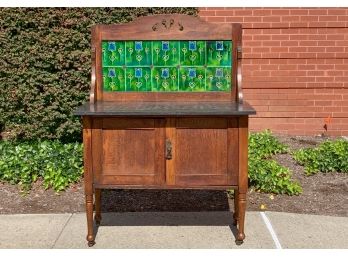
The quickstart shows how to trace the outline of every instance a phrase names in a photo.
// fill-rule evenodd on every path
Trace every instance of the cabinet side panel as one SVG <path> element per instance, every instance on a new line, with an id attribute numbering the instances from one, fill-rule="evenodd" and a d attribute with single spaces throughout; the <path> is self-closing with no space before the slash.
<path id="1" fill-rule="evenodd" d="M 93 147 L 92 148 L 93 162 L 93 166 L 94 182 L 98 182 L 100 178 L 102 171 L 102 157 L 103 153 L 102 148 L 102 119 L 100 118 L 95 118 L 93 119 L 92 138 L 92 143 Z"/>
<path id="2" fill-rule="evenodd" d="M 239 155 L 238 150 L 239 152 L 238 135 L 239 137 L 238 130 L 238 119 L 236 118 L 230 118 L 228 122 L 228 142 L 227 140 L 228 148 L 228 178 L 229 184 L 233 185 L 237 185 L 238 181 L 238 169 L 239 161 L 238 157 Z"/>

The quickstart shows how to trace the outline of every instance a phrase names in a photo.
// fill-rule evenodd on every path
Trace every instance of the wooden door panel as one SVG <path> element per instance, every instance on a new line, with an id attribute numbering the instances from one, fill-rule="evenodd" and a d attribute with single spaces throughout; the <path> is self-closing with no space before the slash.
<path id="1" fill-rule="evenodd" d="M 237 183 L 238 160 L 233 156 L 238 146 L 238 142 L 236 137 L 237 125 L 237 121 L 226 118 L 177 118 L 175 124 L 175 133 L 172 133 L 174 150 L 174 156 L 170 167 L 174 170 L 175 182 L 171 181 L 174 184 L 182 186 L 211 185 L 232 185 Z"/>
<path id="2" fill-rule="evenodd" d="M 155 128 L 146 130 L 140 129 L 103 129 L 103 174 L 108 175 L 153 175 L 155 168 L 155 158 L 154 154 L 155 146 Z"/>
<path id="3" fill-rule="evenodd" d="M 176 163 L 177 175 L 222 175 L 226 174 L 227 162 L 227 130 L 225 129 L 182 129 L 178 128 L 176 134 Z"/>
<path id="4" fill-rule="evenodd" d="M 164 138 L 164 121 L 160 119 L 132 119 L 118 118 L 112 119 L 102 119 L 96 122 L 96 130 L 94 134 L 94 139 L 100 144 L 95 144 L 95 155 L 98 155 L 97 161 L 94 166 L 96 182 L 102 184 L 122 184 L 137 185 L 142 184 L 147 185 L 164 183 L 165 168 L 164 167 L 164 148 L 163 144 Z"/>

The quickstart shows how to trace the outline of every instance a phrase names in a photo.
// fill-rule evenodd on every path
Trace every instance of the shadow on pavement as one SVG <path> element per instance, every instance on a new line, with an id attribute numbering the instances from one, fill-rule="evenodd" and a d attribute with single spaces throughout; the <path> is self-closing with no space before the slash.
<path id="1" fill-rule="evenodd" d="M 126 215 L 123 213 L 102 213 L 102 220 L 100 226 L 229 226 L 230 230 L 236 239 L 237 233 L 237 228 L 233 224 L 233 213 L 228 211 L 221 211 L 213 212 L 155 212 L 131 212 Z M 95 235 L 97 235 L 99 226 L 94 226 Z"/>

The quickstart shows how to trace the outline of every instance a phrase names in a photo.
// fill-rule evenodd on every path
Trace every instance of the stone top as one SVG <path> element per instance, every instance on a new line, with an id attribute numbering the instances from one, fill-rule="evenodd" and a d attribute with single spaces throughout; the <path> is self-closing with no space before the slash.
<path id="1" fill-rule="evenodd" d="M 86 103 L 75 110 L 74 114 L 80 116 L 145 116 L 149 117 L 188 116 L 239 116 L 256 114 L 255 109 L 247 103 L 239 104 L 235 102 L 215 102 L 211 101 L 207 102 L 199 102 L 195 101 L 185 102 L 163 102 L 159 101 L 155 102 L 114 102 L 98 101 L 94 104 Z"/>

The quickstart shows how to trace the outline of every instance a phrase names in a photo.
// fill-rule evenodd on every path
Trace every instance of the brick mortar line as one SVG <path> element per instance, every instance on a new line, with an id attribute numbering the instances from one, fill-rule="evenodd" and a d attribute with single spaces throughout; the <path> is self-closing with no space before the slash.
<path id="1" fill-rule="evenodd" d="M 242 27 L 243 30 L 258 29 L 266 29 L 264 30 L 271 29 L 347 29 L 348 27 L 348 26 L 340 27 L 265 27 Z M 213 23 L 241 23 L 243 25 L 245 23 L 249 23 L 247 22 L 210 22 Z M 214 15 L 213 17 L 215 17 Z M 233 17 L 232 15 L 231 17 Z M 250 23 L 252 23 L 251 21 Z M 267 23 L 266 21 L 265 23 Z"/>
<path id="2" fill-rule="evenodd" d="M 304 117 L 289 116 L 283 117 L 285 116 L 279 116 L 263 117 L 259 117 L 255 116 L 257 117 L 252 116 L 254 117 L 249 117 L 249 119 L 256 119 L 254 118 L 263 119 L 280 119 L 278 118 L 287 119 L 317 119 L 326 118 L 326 116 L 320 117 L 306 117 L 308 116 Z M 348 115 L 347 117 L 332 117 L 330 118 L 337 119 L 348 119 Z M 348 124 L 344 124 L 342 125 L 347 125 L 348 127 Z M 301 124 L 303 123 L 298 123 Z"/>
<path id="3" fill-rule="evenodd" d="M 243 87 L 243 89 L 248 89 L 252 90 L 257 89 L 269 89 L 273 90 L 278 89 L 309 89 L 340 89 L 344 89 L 348 90 L 348 88 L 340 87 L 313 87 L 309 88 L 299 87 L 285 87 L 287 88 L 281 87 L 250 87 Z M 268 83 L 282 83 L 280 82 L 265 82 Z M 262 82 L 264 81 L 260 81 L 258 82 Z"/>
<path id="4" fill-rule="evenodd" d="M 252 57 L 254 58 L 248 57 L 243 57 L 240 59 L 244 60 L 243 59 L 251 60 L 255 59 L 260 60 L 258 59 L 263 59 L 267 60 L 268 59 L 273 59 L 271 60 L 275 59 L 276 60 L 281 59 L 285 60 L 284 59 L 294 60 L 292 59 L 308 60 L 306 59 L 311 60 L 324 60 L 328 59 L 330 60 L 335 59 L 339 59 L 339 60 L 343 59 L 344 60 L 348 60 L 348 58 L 346 57 L 338 57 L 322 58 L 324 57 L 318 58 L 288 58 L 282 57 L 284 58 L 269 58 L 263 57 L 265 58 L 259 57 Z M 294 52 L 297 53 L 303 53 L 303 52 Z M 305 52 L 304 53 L 308 53 L 309 52 Z"/>
<path id="5" fill-rule="evenodd" d="M 262 117 L 257 116 L 255 117 L 249 117 L 249 119 L 255 119 L 253 118 L 264 119 L 282 118 L 291 119 L 319 119 L 326 118 L 326 116 L 314 118 L 315 117 L 296 117 L 288 116 L 284 117 L 280 116 Z M 348 117 L 332 117 L 332 119 L 348 119 Z M 304 123 L 285 123 L 288 124 L 300 124 L 302 125 Z M 313 129 L 304 129 L 307 130 L 315 130 Z M 292 130 L 294 129 L 290 129 L 288 130 Z M 308 125 L 310 124 L 305 124 Z M 342 124 L 345 125 L 347 124 Z M 318 126 L 320 126 L 319 124 Z M 347 126 L 348 128 L 348 125 Z"/>
<path id="6" fill-rule="evenodd" d="M 262 29 L 266 30 L 269 29 L 285 29 L 283 30 L 290 29 L 347 29 L 348 27 L 348 26 L 343 26 L 337 27 L 339 26 L 315 27 L 293 27 L 289 26 L 291 27 L 242 27 L 242 30 Z M 252 22 L 241 22 L 243 21 L 237 22 L 230 22 L 222 21 L 220 22 L 209 22 L 211 23 L 221 24 L 222 23 L 226 24 L 235 23 L 247 24 L 248 23 L 254 23 Z M 201 18 L 208 17 L 235 17 L 233 16 L 200 16 Z M 273 23 L 271 22 L 257 22 L 260 23 Z M 208 22 L 210 21 L 206 21 Z"/>

